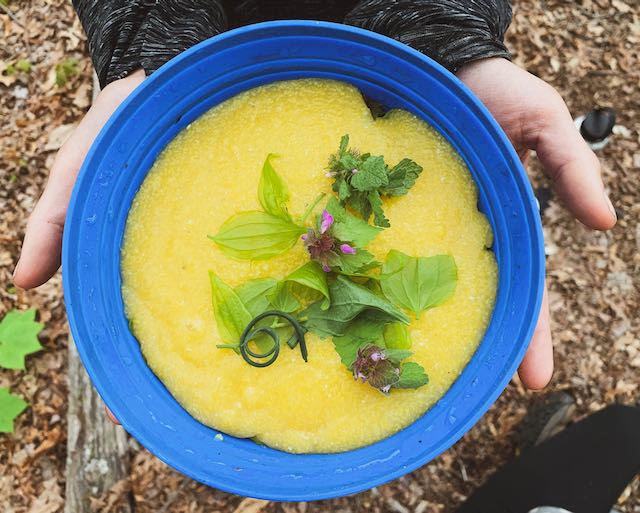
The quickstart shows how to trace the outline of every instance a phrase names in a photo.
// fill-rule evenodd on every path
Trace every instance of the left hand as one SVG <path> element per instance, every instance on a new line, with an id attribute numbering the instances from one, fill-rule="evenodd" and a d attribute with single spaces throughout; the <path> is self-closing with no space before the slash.
<path id="1" fill-rule="evenodd" d="M 489 110 L 507 134 L 524 164 L 530 150 L 535 150 L 559 197 L 576 218 L 590 228 L 604 230 L 612 228 L 617 221 L 615 211 L 604 189 L 598 159 L 585 142 L 576 128 L 567 107 L 559 94 L 553 87 L 503 58 L 490 58 L 467 64 L 458 71 L 457 76 L 473 91 Z M 549 383 L 553 372 L 553 353 L 548 300 L 545 290 L 540 316 L 527 352 L 519 368 L 519 375 L 524 385 L 530 389 L 542 389 Z"/>

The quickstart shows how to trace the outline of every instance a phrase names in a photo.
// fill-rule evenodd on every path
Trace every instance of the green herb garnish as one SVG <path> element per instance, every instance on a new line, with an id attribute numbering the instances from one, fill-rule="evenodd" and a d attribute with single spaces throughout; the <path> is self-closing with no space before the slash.
<path id="1" fill-rule="evenodd" d="M 350 323 L 363 314 L 375 313 L 377 319 L 383 322 L 399 321 L 408 324 L 410 319 L 400 310 L 390 302 L 373 294 L 370 290 L 353 282 L 340 274 L 329 287 L 331 300 L 331 306 L 327 309 L 323 309 L 320 302 L 312 303 L 301 315 L 306 318 L 305 327 L 323 337 L 330 336 L 343 336 L 347 331 Z"/>
<path id="2" fill-rule="evenodd" d="M 293 247 L 301 235 L 305 232 L 305 228 L 293 222 L 287 208 L 286 204 L 289 198 L 289 193 L 286 185 L 277 174 L 271 163 L 274 154 L 269 154 L 265 160 L 262 171 L 258 189 L 258 199 L 264 211 L 249 211 L 236 214 L 223 223 L 216 235 L 210 237 L 225 254 L 233 258 L 244 260 L 259 260 L 268 259 L 283 253 Z"/>
<path id="3" fill-rule="evenodd" d="M 411 257 L 397 250 L 392 250 L 388 253 L 380 278 L 380 284 L 383 292 L 390 301 L 412 312 L 418 319 L 421 312 L 440 304 L 450 297 L 455 290 L 457 279 L 457 269 L 453 257 L 446 255 L 438 255 L 430 257 Z"/>
<path id="4" fill-rule="evenodd" d="M 415 182 L 422 171 L 422 167 L 410 159 L 405 158 L 392 168 L 385 163 L 383 156 L 374 156 L 368 153 L 362 154 L 354 149 L 349 149 L 349 135 L 344 135 L 341 140 L 338 152 L 330 157 L 327 175 L 334 178 L 333 189 L 338 195 L 340 202 L 358 212 L 362 217 L 367 222 L 373 213 L 375 225 L 388 228 L 390 224 L 384 213 L 382 206 L 382 196 L 398 196 L 405 195 Z"/>
<path id="5" fill-rule="evenodd" d="M 306 362 L 308 358 L 308 354 L 304 336 L 306 331 L 295 318 L 285 312 L 279 311 L 267 311 L 253 318 L 244 330 L 241 336 L 239 346 L 240 353 L 247 363 L 255 367 L 265 367 L 271 365 L 277 358 L 279 354 L 280 344 L 280 338 L 278 333 L 273 327 L 267 326 L 262 326 L 256 327 L 258 323 L 264 319 L 271 317 L 278 319 L 284 319 L 293 329 L 293 333 L 287 341 L 287 345 L 292 349 L 299 345 L 300 347 L 302 358 Z M 252 350 L 250 346 L 250 341 L 255 341 L 257 337 L 262 335 L 266 335 L 270 337 L 273 343 L 271 347 L 262 353 L 258 353 Z"/>

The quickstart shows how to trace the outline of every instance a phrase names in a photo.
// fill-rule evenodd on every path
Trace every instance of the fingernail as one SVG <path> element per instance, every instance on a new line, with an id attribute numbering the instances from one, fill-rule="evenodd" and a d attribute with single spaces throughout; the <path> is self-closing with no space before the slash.
<path id="1" fill-rule="evenodd" d="M 17 272 L 20 261 L 18 259 L 18 261 L 15 266 L 13 271 L 12 278 L 12 279 L 16 279 L 15 278 Z"/>
<path id="2" fill-rule="evenodd" d="M 609 209 L 609 210 L 616 220 L 617 220 L 617 215 L 614 207 L 608 195 L 604 191 L 604 197 L 606 202 Z"/>

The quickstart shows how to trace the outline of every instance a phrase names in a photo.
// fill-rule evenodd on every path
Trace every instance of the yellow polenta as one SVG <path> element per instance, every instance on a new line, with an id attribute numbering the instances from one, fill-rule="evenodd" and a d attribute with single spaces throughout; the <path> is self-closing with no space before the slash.
<path id="1" fill-rule="evenodd" d="M 497 271 L 493 253 L 487 249 L 493 239 L 488 221 L 477 209 L 477 191 L 468 170 L 452 148 L 428 125 L 405 111 L 392 111 L 382 118 L 373 119 L 358 90 L 341 82 L 318 80 L 299 80 L 272 84 L 246 92 L 219 105 L 186 128 L 165 148 L 136 196 L 128 219 L 122 255 L 123 295 L 127 313 L 148 364 L 176 398 L 197 419 L 224 432 L 241 437 L 253 437 L 270 446 L 292 452 L 337 452 L 369 444 L 400 430 L 422 415 L 452 384 L 474 352 L 490 319 L 496 289 Z M 455 295 L 443 304 L 426 312 L 409 326 L 414 360 L 422 365 L 431 379 L 428 385 L 414 390 L 393 390 L 388 397 L 368 385 L 356 381 L 343 365 L 330 340 L 307 334 L 309 361 L 304 364 L 299 351 L 283 347 L 275 364 L 265 368 L 253 368 L 232 351 L 215 348 L 220 341 L 213 315 L 208 270 L 212 270 L 231 287 L 259 277 L 281 278 L 309 260 L 302 243 L 283 255 L 264 261 L 236 261 L 224 255 L 206 235 L 217 233 L 222 223 L 236 212 L 259 209 L 257 187 L 262 165 L 268 153 L 279 154 L 273 165 L 291 190 L 290 213 L 299 216 L 319 192 L 331 193 L 331 180 L 325 176 L 327 159 L 337 148 L 342 134 L 349 134 L 351 146 L 381 156 L 391 165 L 408 156 L 425 169 L 407 196 L 385 200 L 384 209 L 391 223 L 368 247 L 381 262 L 392 247 L 412 256 L 453 255 L 459 271 Z"/>

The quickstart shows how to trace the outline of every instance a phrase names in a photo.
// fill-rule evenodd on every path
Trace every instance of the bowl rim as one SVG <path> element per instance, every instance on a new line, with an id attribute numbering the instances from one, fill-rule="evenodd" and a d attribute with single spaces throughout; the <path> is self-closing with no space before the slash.
<path id="1" fill-rule="evenodd" d="M 538 212 L 536 201 L 524 170 L 508 138 L 486 108 L 460 80 L 439 64 L 416 50 L 385 36 L 359 28 L 338 23 L 303 20 L 280 20 L 253 24 L 228 31 L 200 43 L 183 52 L 166 63 L 144 81 L 115 111 L 99 133 L 84 160 L 70 199 L 66 223 L 72 227 L 74 223 L 73 215 L 80 200 L 80 182 L 92 172 L 91 165 L 100 146 L 112 127 L 118 123 L 120 114 L 140 98 L 174 68 L 190 58 L 202 49 L 214 44 L 250 34 L 266 28 L 295 27 L 300 29 L 321 27 L 364 37 L 383 46 L 389 46 L 400 52 L 421 60 L 430 70 L 438 75 L 438 80 L 445 83 L 463 97 L 465 105 L 472 107 L 493 132 L 517 179 L 527 184 L 520 189 L 524 192 L 524 208 L 529 212 Z M 424 459 L 418 459 L 393 471 L 329 491 L 292 494 L 255 492 L 255 484 L 248 483 L 246 487 L 232 486 L 214 476 L 201 474 L 169 458 L 155 441 L 146 436 L 134 423 L 129 423 L 126 418 L 121 418 L 123 428 L 164 462 L 188 476 L 206 484 L 231 493 L 277 501 L 282 500 L 315 500 L 348 495 L 374 487 L 406 474 L 424 465 L 432 457 L 426 450 Z M 437 448 L 436 455 L 440 454 L 460 439 L 479 419 L 495 401 L 505 388 L 523 357 L 535 328 L 536 320 L 541 306 L 544 280 L 544 250 L 541 226 L 537 214 L 532 227 L 532 252 L 536 262 L 532 262 L 533 274 L 537 275 L 537 286 L 530 320 L 527 324 L 516 356 L 509 365 L 501 369 L 505 375 L 491 393 L 485 395 L 485 400 L 466 421 L 458 424 L 445 443 Z M 63 272 L 63 283 L 66 303 L 72 307 L 67 309 L 69 323 L 80 357 L 103 401 L 118 415 L 117 395 L 102 383 L 94 381 L 95 371 L 94 364 L 89 357 L 74 310 L 73 292 L 68 273 Z M 62 258 L 64 270 L 72 267 L 76 260 L 71 252 L 72 229 L 64 229 Z M 467 366 L 476 358 L 475 352 Z"/>

